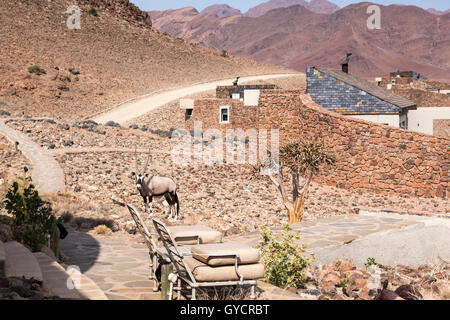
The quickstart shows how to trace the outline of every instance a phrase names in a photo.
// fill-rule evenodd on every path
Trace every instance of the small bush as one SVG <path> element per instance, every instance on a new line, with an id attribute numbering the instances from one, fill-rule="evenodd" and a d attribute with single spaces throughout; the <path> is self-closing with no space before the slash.
<path id="1" fill-rule="evenodd" d="M 221 55 L 223 57 L 228 57 L 228 52 L 226 50 L 222 50 Z"/>
<path id="2" fill-rule="evenodd" d="M 13 228 L 15 233 L 19 234 L 23 243 L 31 247 L 36 252 L 39 248 L 39 244 L 47 245 L 51 236 L 53 229 L 57 223 L 61 223 L 61 219 L 57 219 L 52 213 L 52 209 L 50 205 L 42 200 L 33 184 L 30 184 L 24 179 L 21 187 L 18 182 L 14 182 L 8 190 L 4 201 L 7 212 L 13 216 Z"/>
<path id="3" fill-rule="evenodd" d="M 304 283 L 306 278 L 305 271 L 311 265 L 314 260 L 314 256 L 307 257 L 304 255 L 305 251 L 305 245 L 299 247 L 296 243 L 300 238 L 299 232 L 291 232 L 292 230 L 287 223 L 283 227 L 281 238 L 274 236 L 269 228 L 263 227 L 261 231 L 262 240 L 257 246 L 261 253 L 262 261 L 265 266 L 265 277 L 268 282 L 279 287 L 286 287 L 300 288 Z"/>
<path id="4" fill-rule="evenodd" d="M 46 70 L 45 70 L 41 68 L 38 65 L 34 65 L 30 67 L 29 66 L 28 71 L 29 73 L 33 73 L 37 75 L 46 74 Z"/>
<path id="5" fill-rule="evenodd" d="M 88 14 L 92 15 L 93 16 L 98 16 L 98 14 L 95 8 L 94 7 L 90 7 L 89 11 L 88 9 Z"/>
<path id="6" fill-rule="evenodd" d="M 366 269 L 370 269 L 373 266 L 377 266 L 377 264 L 375 260 L 376 259 L 372 257 L 368 257 L 370 258 L 367 258 L 366 264 L 365 262 L 364 264 L 366 268 Z"/>

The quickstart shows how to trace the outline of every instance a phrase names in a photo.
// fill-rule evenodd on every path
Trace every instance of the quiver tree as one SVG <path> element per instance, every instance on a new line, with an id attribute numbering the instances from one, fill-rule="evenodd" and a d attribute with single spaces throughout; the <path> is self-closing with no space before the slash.
<path id="1" fill-rule="evenodd" d="M 279 159 L 279 165 L 273 158 L 269 158 L 270 166 L 265 168 L 265 172 L 270 178 L 281 194 L 283 203 L 287 211 L 290 225 L 302 221 L 303 213 L 304 200 L 313 176 L 322 166 L 334 164 L 336 160 L 333 154 L 329 152 L 321 142 L 296 141 L 292 141 L 280 148 Z M 292 176 L 292 201 L 288 198 L 284 182 L 283 170 L 285 166 Z M 300 175 L 305 176 L 305 181 L 303 185 L 300 185 Z"/>

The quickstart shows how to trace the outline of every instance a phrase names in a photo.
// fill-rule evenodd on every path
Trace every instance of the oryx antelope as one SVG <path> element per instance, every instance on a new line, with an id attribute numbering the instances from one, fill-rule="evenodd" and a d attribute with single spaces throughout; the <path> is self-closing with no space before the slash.
<path id="1" fill-rule="evenodd" d="M 132 176 L 134 176 L 136 180 L 136 186 L 140 193 L 144 201 L 144 211 L 147 212 L 147 199 L 150 204 L 150 216 L 153 216 L 152 209 L 152 205 L 153 197 L 160 197 L 164 196 L 170 207 L 170 212 L 169 219 L 171 219 L 174 214 L 176 221 L 179 217 L 179 208 L 180 210 L 179 199 L 177 193 L 177 187 L 175 183 L 171 178 L 158 176 L 149 175 L 146 171 L 150 160 L 151 155 L 150 151 L 143 171 L 139 171 L 138 166 L 137 154 L 135 150 L 136 164 L 136 172 L 132 172 Z"/>

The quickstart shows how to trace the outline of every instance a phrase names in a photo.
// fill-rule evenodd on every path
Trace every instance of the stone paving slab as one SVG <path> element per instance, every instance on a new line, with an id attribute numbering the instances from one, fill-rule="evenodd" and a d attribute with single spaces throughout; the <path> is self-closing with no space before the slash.
<path id="1" fill-rule="evenodd" d="M 380 215 L 372 214 L 370 215 L 334 216 L 312 221 L 306 221 L 293 225 L 291 229 L 300 231 L 301 240 L 299 244 L 307 244 L 307 251 L 320 248 L 337 245 L 350 243 L 356 240 L 374 233 L 395 229 L 399 229 L 411 225 L 420 223 L 413 220 L 405 220 L 398 218 L 387 218 Z M 254 246 L 258 244 L 259 240 L 259 233 L 252 233 L 227 238 L 228 240 L 242 242 Z M 281 236 L 281 229 L 276 230 L 272 230 L 274 235 Z"/>

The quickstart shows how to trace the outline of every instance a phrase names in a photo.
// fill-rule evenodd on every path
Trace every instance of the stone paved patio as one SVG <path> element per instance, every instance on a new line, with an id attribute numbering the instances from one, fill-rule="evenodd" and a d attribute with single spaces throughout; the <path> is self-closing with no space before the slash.
<path id="1" fill-rule="evenodd" d="M 153 282 L 148 280 L 149 268 L 149 261 L 148 250 L 144 244 L 134 243 L 128 235 L 100 236 L 72 231 L 66 239 L 62 241 L 61 247 L 64 254 L 70 259 L 72 264 L 80 266 L 82 272 L 94 281 L 105 293 L 109 299 L 130 300 L 151 300 L 160 299 L 160 293 L 152 292 Z M 394 229 L 398 229 L 421 223 L 412 219 L 393 218 L 371 214 L 362 214 L 358 215 L 330 217 L 313 221 L 308 221 L 292 226 L 297 230 L 301 230 L 301 242 L 308 245 L 307 251 L 313 251 L 320 248 L 348 243 L 371 234 Z M 256 245 L 259 237 L 257 232 L 244 235 L 226 238 L 225 241 L 236 241 Z M 274 290 L 263 284 L 262 288 L 267 294 L 265 296 L 271 298 L 282 298 L 291 299 L 296 297 L 291 294 L 279 292 L 269 293 Z M 274 230 L 274 234 L 280 234 L 281 229 Z"/>

